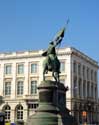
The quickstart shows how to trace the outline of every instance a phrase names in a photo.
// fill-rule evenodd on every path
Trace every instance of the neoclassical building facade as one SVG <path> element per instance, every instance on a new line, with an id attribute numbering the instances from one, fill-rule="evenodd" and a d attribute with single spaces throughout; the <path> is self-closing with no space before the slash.
<path id="1" fill-rule="evenodd" d="M 13 122 L 11 123 L 16 122 L 25 123 L 29 116 L 36 112 L 35 111 L 35 110 L 38 106 L 38 92 L 37 87 L 41 82 L 43 79 L 43 68 L 42 64 L 45 57 L 40 56 L 45 51 L 41 50 L 37 51 L 13 52 L 11 53 L 1 53 L 0 56 L 0 94 L 1 98 L 0 103 L 0 110 L 4 112 L 5 112 L 5 117 L 6 121 Z M 71 47 L 68 47 L 57 50 L 58 57 L 61 63 L 61 69 L 60 80 L 66 87 L 67 85 L 69 89 L 66 94 L 66 105 L 72 115 L 74 115 L 77 119 L 78 123 L 83 123 L 85 120 L 88 124 L 89 123 L 99 122 L 99 113 L 98 92 L 98 63 L 83 53 Z M 49 80 L 55 80 L 51 78 L 51 73 L 47 73 L 49 74 L 46 74 L 46 79 Z"/>

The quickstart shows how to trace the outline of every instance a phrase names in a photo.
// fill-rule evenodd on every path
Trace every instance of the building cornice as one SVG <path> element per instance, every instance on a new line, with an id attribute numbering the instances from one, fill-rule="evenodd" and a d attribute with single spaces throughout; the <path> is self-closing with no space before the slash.
<path id="1" fill-rule="evenodd" d="M 0 56 L 0 60 L 7 60 L 10 59 L 8 60 L 15 59 L 19 59 L 30 58 L 34 58 L 41 57 L 41 52 L 43 52 L 43 50 L 38 50 L 40 51 L 29 51 L 19 52 L 5 53 L 1 53 Z"/>
<path id="2" fill-rule="evenodd" d="M 32 51 L 24 51 L 22 52 L 18 51 L 20 52 L 15 52 L 1 53 L 0 56 L 0 60 L 8 60 L 17 59 L 32 58 L 38 58 L 42 57 L 42 53 L 46 50 L 36 50 Z M 59 57 L 60 56 L 72 55 L 70 56 L 74 55 L 81 58 L 82 59 L 87 60 L 85 61 L 93 65 L 98 68 L 99 68 L 98 63 L 99 62 L 97 62 L 83 53 L 76 49 L 72 47 L 64 47 L 66 48 L 61 48 L 56 50 Z"/>
<path id="3" fill-rule="evenodd" d="M 85 61 L 93 65 L 98 68 L 99 68 L 98 64 L 99 63 L 88 56 L 76 49 L 71 47 L 71 51 L 72 55 L 74 55 L 81 58 L 82 59 L 87 60 Z"/>

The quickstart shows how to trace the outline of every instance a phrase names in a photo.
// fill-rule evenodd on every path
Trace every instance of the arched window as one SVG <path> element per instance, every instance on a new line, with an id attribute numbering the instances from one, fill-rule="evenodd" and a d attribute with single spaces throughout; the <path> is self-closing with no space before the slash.
<path id="1" fill-rule="evenodd" d="M 7 105 L 3 107 L 3 110 L 5 114 L 5 120 L 8 121 L 10 120 L 11 111 L 11 107 L 8 105 Z"/>
<path id="2" fill-rule="evenodd" d="M 23 106 L 22 105 L 18 105 L 16 108 L 16 119 L 19 120 L 23 120 Z"/>

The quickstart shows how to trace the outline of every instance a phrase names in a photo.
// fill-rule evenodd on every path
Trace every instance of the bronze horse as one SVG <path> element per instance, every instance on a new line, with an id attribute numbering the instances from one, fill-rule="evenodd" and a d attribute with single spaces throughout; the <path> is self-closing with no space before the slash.
<path id="1" fill-rule="evenodd" d="M 59 82 L 59 78 L 60 68 L 60 63 L 58 59 L 56 57 L 54 60 L 50 58 L 46 58 L 43 63 L 43 80 L 45 80 L 45 74 L 49 73 L 48 72 L 48 71 L 52 72 L 52 76 L 53 76 L 56 82 Z"/>

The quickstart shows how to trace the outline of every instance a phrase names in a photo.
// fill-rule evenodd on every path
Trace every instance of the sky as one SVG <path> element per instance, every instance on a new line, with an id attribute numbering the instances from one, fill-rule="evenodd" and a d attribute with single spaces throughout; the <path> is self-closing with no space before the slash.
<path id="1" fill-rule="evenodd" d="M 99 0 L 0 0 L 0 53 L 4 52 L 23 51 L 34 50 L 45 49 L 47 48 L 49 43 L 53 38 L 58 31 L 63 27 L 66 26 L 66 30 L 64 38 L 61 44 L 61 47 L 65 47 L 68 46 L 73 47 L 79 50 L 84 53 L 98 62 L 99 62 L 99 9 Z M 69 19 L 70 20 L 68 25 L 66 25 L 66 21 Z"/>

